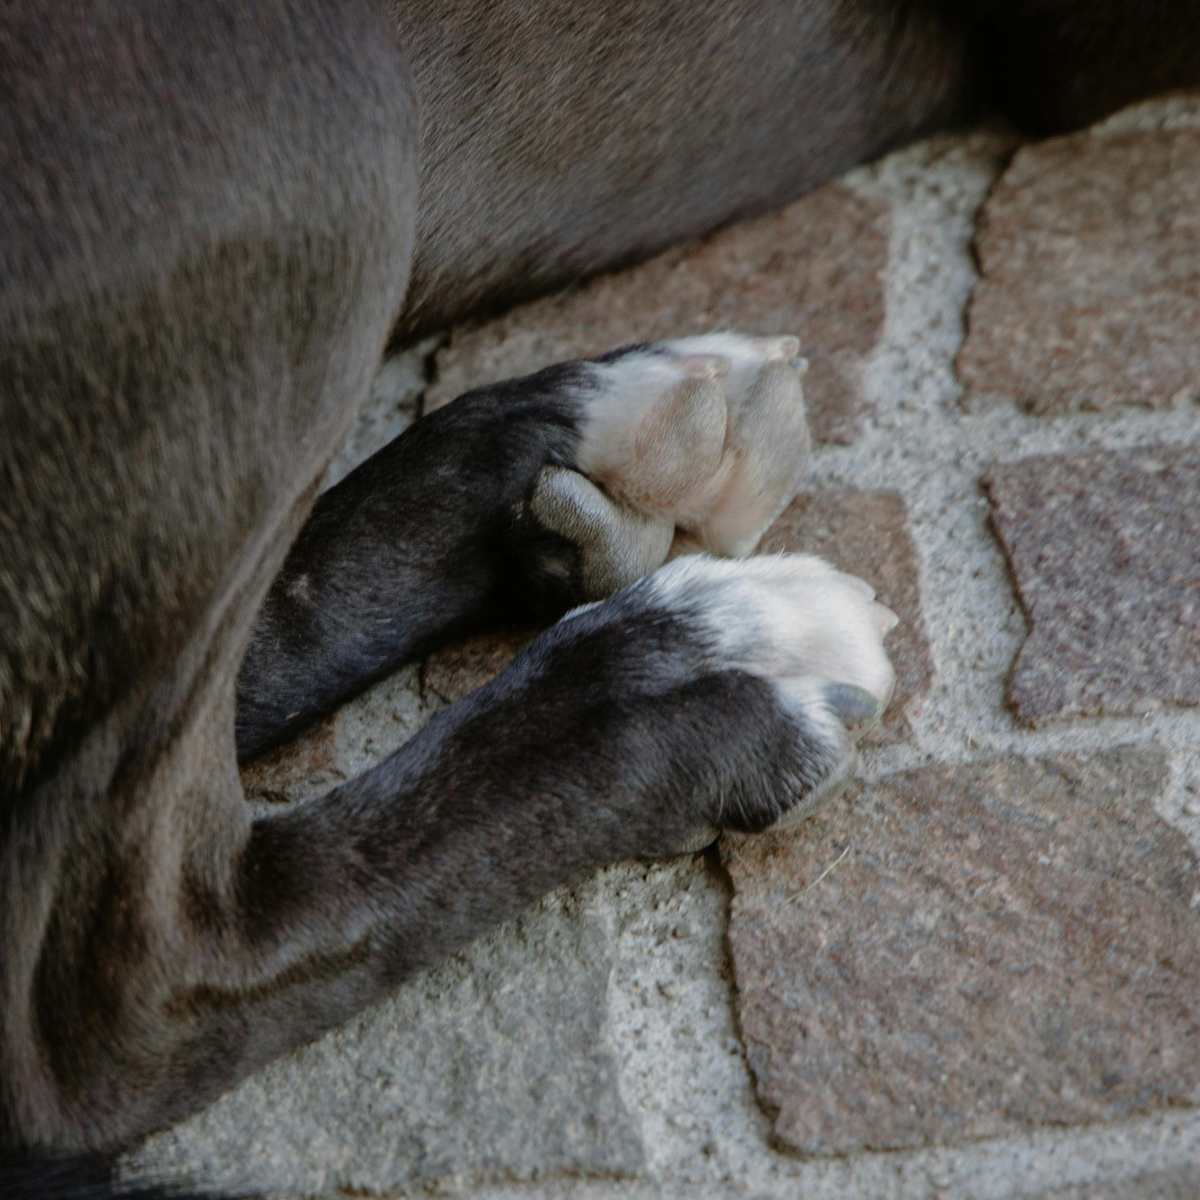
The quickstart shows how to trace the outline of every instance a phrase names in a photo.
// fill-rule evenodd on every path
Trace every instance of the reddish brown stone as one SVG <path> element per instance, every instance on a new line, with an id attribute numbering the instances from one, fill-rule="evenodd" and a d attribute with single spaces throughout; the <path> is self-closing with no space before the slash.
<path id="1" fill-rule="evenodd" d="M 473 387 L 540 369 L 553 362 L 594 355 L 624 344 L 729 329 L 752 334 L 797 333 L 811 365 L 804 384 L 815 439 L 847 443 L 855 440 L 864 408 L 859 381 L 862 363 L 882 333 L 884 314 L 882 272 L 887 262 L 887 208 L 843 187 L 831 184 L 779 212 L 742 224 L 692 246 L 671 251 L 630 270 L 597 278 L 587 286 L 523 306 L 485 325 L 458 327 L 437 357 L 437 379 L 426 395 L 426 412 Z"/>
<path id="2" fill-rule="evenodd" d="M 1040 761 L 1004 758 L 970 766 L 913 770 L 858 789 L 796 830 L 755 839 L 724 839 L 722 852 L 734 886 L 730 933 L 741 1027 L 762 1102 L 774 1115 L 779 1143 L 803 1153 L 824 1154 L 910 1147 L 1009 1133 L 1038 1124 L 1077 1124 L 1200 1101 L 1200 867 L 1185 838 L 1155 815 L 1154 803 L 1169 778 L 1168 760 L 1158 749 L 1124 749 L 1085 759 L 1067 755 Z"/>
<path id="3" fill-rule="evenodd" d="M 453 703 L 467 696 L 503 670 L 536 634 L 536 629 L 518 632 L 499 632 L 476 635 L 432 654 L 423 666 L 422 690 L 447 703 Z"/>
<path id="4" fill-rule="evenodd" d="M 323 717 L 284 744 L 255 759 L 242 770 L 242 785 L 248 799 L 262 802 L 289 803 L 309 800 L 362 773 L 396 751 L 423 723 L 427 715 L 417 694 L 417 671 L 406 668 L 368 687 L 364 692 Z"/>
<path id="5" fill-rule="evenodd" d="M 908 526 L 906 509 L 900 494 L 889 492 L 859 492 L 846 490 L 799 495 L 765 535 L 758 552 L 801 551 L 822 556 L 841 569 L 867 580 L 876 590 L 878 599 L 895 612 L 901 621 L 886 643 L 897 674 L 894 696 L 879 726 L 868 733 L 863 742 L 881 744 L 902 740 L 910 733 L 906 711 L 927 693 L 934 670 L 921 606 L 919 557 Z"/>
<path id="6" fill-rule="evenodd" d="M 331 714 L 304 730 L 292 740 L 261 755 L 241 771 L 244 794 L 250 799 L 270 803 L 288 803 L 297 799 L 300 790 L 316 781 L 330 788 L 346 778 L 339 765 L 335 731 L 335 716 Z"/>
<path id="7" fill-rule="evenodd" d="M 1102 136 L 1086 133 L 1044 141 L 1021 149 L 985 204 L 976 245 L 981 275 L 969 308 L 969 332 L 957 363 L 972 406 L 984 393 L 1010 397 L 1037 414 L 1129 404 L 1164 407 L 1200 396 L 1200 157 L 1200 130 L 1175 130 Z"/>
<path id="8" fill-rule="evenodd" d="M 1018 593 L 1033 628 L 1019 653 L 1009 683 L 1009 697 L 1021 718 L 1031 723 L 1066 715 L 1133 713 L 1167 704 L 1200 704 L 1200 448 L 1163 447 L 1126 453 L 1103 452 L 1037 457 L 993 468 L 985 480 L 993 505 L 993 519 L 1011 563 Z"/>

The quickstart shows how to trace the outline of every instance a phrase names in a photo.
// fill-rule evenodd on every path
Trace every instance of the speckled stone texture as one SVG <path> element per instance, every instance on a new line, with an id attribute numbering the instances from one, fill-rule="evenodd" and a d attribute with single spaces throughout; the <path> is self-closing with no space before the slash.
<path id="1" fill-rule="evenodd" d="M 1200 1101 L 1200 906 L 1200 869 L 1186 839 L 1157 816 L 1153 807 L 1169 776 L 1166 756 L 1156 749 L 1126 749 L 1085 759 L 1066 755 L 1038 761 L 1007 757 L 973 765 L 912 770 L 858 790 L 794 832 L 753 840 L 724 840 L 723 855 L 735 888 L 730 933 L 741 1025 L 761 1099 L 774 1114 L 777 1142 L 804 1154 L 846 1154 L 992 1136 L 1043 1123 L 1061 1125 L 1112 1120 L 1132 1113 Z"/>
<path id="2" fill-rule="evenodd" d="M 426 1185 L 465 1170 L 490 1171 L 518 1179 L 553 1171 L 577 1171 L 587 1175 L 624 1175 L 637 1171 L 644 1160 L 639 1132 L 619 1093 L 616 1064 L 606 1030 L 606 998 L 616 950 L 605 916 L 560 893 L 416 979 L 342 1028 L 268 1066 L 189 1121 L 151 1140 L 142 1152 L 143 1170 L 187 1175 L 226 1190 L 269 1188 L 295 1194 L 380 1195 L 402 1184 Z"/>
<path id="3" fill-rule="evenodd" d="M 985 204 L 975 245 L 982 277 L 969 306 L 968 335 L 957 361 L 971 407 L 986 395 L 1012 398 L 1034 414 L 1051 414 L 1080 409 L 1105 410 L 1124 403 L 1163 408 L 1200 398 L 1200 159 L 1200 130 L 1174 130 L 1101 135 L 1086 132 L 1029 146 L 1019 151 Z"/>
<path id="4" fill-rule="evenodd" d="M 307 800 L 322 794 L 383 760 L 401 746 L 429 717 L 431 708 L 420 699 L 417 667 L 411 664 L 382 680 L 340 708 L 313 723 L 292 740 L 259 757 L 241 770 L 244 794 L 252 803 L 272 805 Z"/>
<path id="5" fill-rule="evenodd" d="M 897 673 L 894 694 L 880 724 L 866 734 L 865 744 L 884 744 L 904 739 L 910 731 L 906 713 L 928 690 L 934 670 L 921 605 L 919 556 L 909 528 L 905 505 L 899 493 L 843 490 L 798 495 L 763 538 L 758 553 L 802 551 L 822 556 L 841 569 L 864 579 L 876 589 L 877 598 L 895 612 L 901 621 L 888 639 L 887 648 Z"/>
<path id="6" fill-rule="evenodd" d="M 1200 1195 L 1200 1166 L 1185 1166 L 1175 1169 L 1145 1173 L 1123 1180 L 1111 1180 L 1056 1189 L 1031 1196 L 1025 1192 L 1021 1200 L 1196 1200 Z"/>
<path id="7" fill-rule="evenodd" d="M 993 521 L 1009 557 L 1018 593 L 1033 627 L 1014 664 L 1008 695 L 1020 718 L 1033 724 L 1052 717 L 1143 712 L 1163 704 L 1200 704 L 1200 449 L 1160 447 L 1151 450 L 1040 456 L 993 468 L 984 481 L 993 505 Z"/>
<path id="8" fill-rule="evenodd" d="M 631 270 L 599 277 L 584 287 L 524 306 L 482 326 L 459 326 L 437 356 L 437 377 L 425 397 L 428 412 L 474 386 L 532 372 L 557 361 L 593 356 L 620 345 L 727 329 L 749 334 L 796 333 L 811 364 L 804 383 L 813 435 L 819 442 L 854 442 L 865 409 L 859 379 L 863 362 L 881 335 L 884 318 L 882 275 L 888 256 L 888 209 L 843 186 L 830 184 L 781 211 L 732 228 L 692 246 L 670 251 Z"/>
<path id="9" fill-rule="evenodd" d="M 463 699 L 508 666 L 525 645 L 537 635 L 538 629 L 519 631 L 498 631 L 472 636 L 435 652 L 424 663 L 421 680 L 424 694 L 433 700 L 449 704 Z"/>

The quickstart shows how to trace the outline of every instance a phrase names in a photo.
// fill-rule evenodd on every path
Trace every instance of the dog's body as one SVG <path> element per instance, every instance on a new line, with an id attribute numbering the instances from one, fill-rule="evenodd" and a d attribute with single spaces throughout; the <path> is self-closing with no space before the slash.
<path id="1" fill-rule="evenodd" d="M 407 338 L 783 202 L 840 170 L 961 111 L 970 73 L 969 32 L 922 5 L 878 0 L 525 6 L 415 3 L 386 13 L 372 0 L 165 5 L 159 0 L 108 0 L 68 15 L 59 0 L 7 14 L 0 74 L 0 702 L 0 1149 L 113 1150 L 183 1116 L 274 1056 L 316 1035 L 553 886 L 621 857 L 672 853 L 722 825 L 754 830 L 809 808 L 848 771 L 852 730 L 885 703 L 891 676 L 878 642 L 885 621 L 859 585 L 799 557 L 769 567 L 686 558 L 556 626 L 494 683 L 443 714 L 389 762 L 293 814 L 251 822 L 235 765 L 395 665 L 509 607 L 552 616 L 637 579 L 683 546 L 741 555 L 794 488 L 806 442 L 791 340 L 719 338 L 633 350 L 472 394 L 420 422 L 313 506 L 317 482 L 393 334 Z M 1083 67 L 1073 74 L 1076 118 L 1089 102 Z"/>

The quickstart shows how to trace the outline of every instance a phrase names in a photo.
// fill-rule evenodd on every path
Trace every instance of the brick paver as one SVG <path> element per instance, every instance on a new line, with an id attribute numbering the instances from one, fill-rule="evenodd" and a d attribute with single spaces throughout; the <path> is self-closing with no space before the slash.
<path id="1" fill-rule="evenodd" d="M 1017 659 L 1009 684 L 1009 697 L 1022 719 L 1035 723 L 1051 717 L 1145 712 L 1162 704 L 1200 704 L 1200 449 L 1167 447 L 1135 451 L 1042 456 L 992 468 L 986 478 L 995 526 L 1004 545 L 1032 630 Z"/>
<path id="2" fill-rule="evenodd" d="M 775 1136 L 805 1154 L 842 1154 L 992 1136 L 1045 1123 L 1077 1125 L 1200 1100 L 1200 1060 L 1195 1043 L 1200 1011 L 1200 866 L 1186 839 L 1155 815 L 1154 804 L 1168 780 L 1167 759 L 1155 749 L 1034 760 L 1007 757 L 965 767 L 910 770 L 865 787 L 795 831 L 755 840 L 726 840 L 722 854 L 735 886 L 730 933 L 741 1025 L 762 1100 L 776 1113 Z"/>
<path id="3" fill-rule="evenodd" d="M 982 278 L 969 308 L 969 333 L 957 362 L 972 404 L 991 394 L 1013 398 L 1033 413 L 1050 414 L 1076 409 L 1103 410 L 1126 404 L 1163 408 L 1200 399 L 1200 151 L 1200 130 L 1176 130 L 1099 136 L 1086 132 L 1021 148 L 985 205 L 976 244 Z"/>

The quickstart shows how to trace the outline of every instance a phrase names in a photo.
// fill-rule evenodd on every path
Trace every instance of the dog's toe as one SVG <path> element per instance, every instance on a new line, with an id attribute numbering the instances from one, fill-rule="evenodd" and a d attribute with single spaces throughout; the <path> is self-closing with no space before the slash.
<path id="1" fill-rule="evenodd" d="M 620 503 L 670 520 L 679 532 L 674 553 L 699 548 L 725 557 L 750 554 L 768 525 L 795 494 L 810 448 L 801 381 L 806 362 L 798 358 L 799 342 L 794 336 L 756 337 L 727 333 L 679 339 L 615 352 L 593 363 L 595 387 L 585 402 L 577 458 L 578 468 Z"/>
<path id="2" fill-rule="evenodd" d="M 643 577 L 663 563 L 674 537 L 674 525 L 667 518 L 609 497 L 584 476 L 566 468 L 551 466 L 540 471 L 530 505 L 531 513 L 541 526 L 571 543 L 578 553 L 575 563 L 561 565 L 561 571 L 579 570 L 582 594 L 589 600 L 601 599 Z M 552 570 L 558 559 L 551 553 L 540 555 L 541 570 Z"/>

